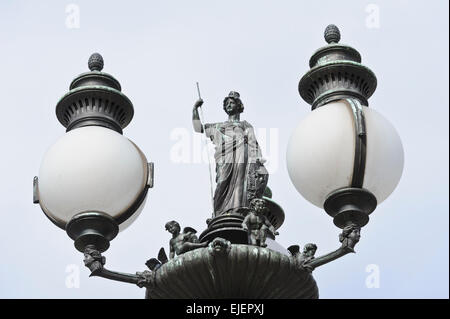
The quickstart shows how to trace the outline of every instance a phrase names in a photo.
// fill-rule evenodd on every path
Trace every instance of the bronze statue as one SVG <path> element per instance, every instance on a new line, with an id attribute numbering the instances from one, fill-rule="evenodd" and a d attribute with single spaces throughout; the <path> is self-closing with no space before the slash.
<path id="1" fill-rule="evenodd" d="M 243 208 L 247 209 L 251 200 L 255 198 L 261 198 L 268 182 L 268 173 L 263 164 L 265 161 L 262 157 L 261 151 L 258 144 L 253 127 L 246 120 L 240 121 L 240 114 L 244 109 L 239 93 L 233 91 L 223 100 L 223 107 L 228 116 L 228 121 L 203 125 L 200 120 L 198 109 L 204 103 L 201 98 L 195 103 L 193 111 L 193 122 L 194 130 L 199 133 L 205 133 L 206 137 L 210 138 L 215 147 L 216 177 L 216 181 L 217 185 L 214 196 L 214 217 L 225 214 L 225 213 L 238 212 L 242 212 Z"/>
<path id="2" fill-rule="evenodd" d="M 191 250 L 207 246 L 207 243 L 200 243 L 196 235 L 195 236 L 196 230 L 190 227 L 185 227 L 182 234 L 181 232 L 180 234 L 181 228 L 178 222 L 174 221 L 168 221 L 165 226 L 166 230 L 172 233 L 172 238 L 170 241 L 170 249 L 169 258 L 172 259 L 177 255 L 179 255 Z"/>
<path id="3" fill-rule="evenodd" d="M 263 247 L 267 246 L 266 242 L 267 232 L 271 232 L 274 236 L 278 234 L 273 226 L 264 214 L 267 208 L 263 199 L 255 198 L 250 203 L 250 212 L 246 216 L 242 224 L 243 229 L 248 232 L 248 240 L 249 244 Z"/>

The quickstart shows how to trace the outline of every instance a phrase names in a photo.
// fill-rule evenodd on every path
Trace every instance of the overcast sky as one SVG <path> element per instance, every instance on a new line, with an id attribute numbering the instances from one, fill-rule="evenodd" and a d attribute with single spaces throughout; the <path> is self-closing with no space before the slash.
<path id="1" fill-rule="evenodd" d="M 55 106 L 75 76 L 88 70 L 87 61 L 91 53 L 100 51 L 105 61 L 104 70 L 119 79 L 123 91 L 134 103 L 135 117 L 123 134 L 136 143 L 155 165 L 155 187 L 149 191 L 146 207 L 135 223 L 116 237 L 105 254 L 108 268 L 131 273 L 144 270 L 146 259 L 156 256 L 160 247 L 167 247 L 171 235 L 164 230 L 165 222 L 174 219 L 201 232 L 211 211 L 208 165 L 198 160 L 200 150 L 191 125 L 191 110 L 197 96 L 195 82 L 200 81 L 206 123 L 226 120 L 222 107 L 223 98 L 231 89 L 240 92 L 246 110 L 241 117 L 251 123 L 266 139 L 262 144 L 271 172 L 269 183 L 275 200 L 284 208 L 286 218 L 277 240 L 284 248 L 294 244 L 317 243 L 319 256 L 337 248 L 339 230 L 325 212 L 306 201 L 296 191 L 287 174 L 285 156 L 288 139 L 298 122 L 310 112 L 310 106 L 300 98 L 297 89 L 299 80 L 307 70 L 310 54 L 325 44 L 322 31 L 331 22 L 341 27 L 341 43 L 350 44 L 361 53 L 363 62 L 377 74 L 378 86 L 369 105 L 385 116 L 396 128 L 403 142 L 405 157 L 403 176 L 396 190 L 371 216 L 371 222 L 362 230 L 357 252 L 318 269 L 314 273 L 322 298 L 449 298 L 449 242 L 448 63 L 448 1 L 377 0 L 373 1 L 122 1 L 4 1 L 0 2 L 0 88 L 2 101 L 0 210 L 1 216 L 0 247 L 0 298 L 144 298 L 144 291 L 132 285 L 109 281 L 102 278 L 91 278 L 70 238 L 47 219 L 38 205 L 32 205 L 32 183 L 46 150 L 66 132 L 56 119 Z M 182 136 L 189 144 L 183 161 L 173 156 L 173 151 Z M 370 288 L 366 281 L 376 271 L 379 275 L 379 286 Z"/>

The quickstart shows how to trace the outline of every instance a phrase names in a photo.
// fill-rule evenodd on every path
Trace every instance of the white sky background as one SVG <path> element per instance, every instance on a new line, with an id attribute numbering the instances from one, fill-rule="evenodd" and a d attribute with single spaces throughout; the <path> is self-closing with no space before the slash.
<path id="1" fill-rule="evenodd" d="M 317 256 L 338 248 L 338 229 L 327 214 L 306 201 L 296 191 L 287 174 L 285 154 L 290 133 L 311 110 L 296 91 L 299 80 L 308 69 L 309 58 L 316 49 L 324 45 L 323 30 L 331 22 L 341 27 L 341 43 L 350 44 L 362 54 L 363 62 L 377 74 L 378 86 L 369 105 L 390 120 L 399 132 L 405 149 L 405 164 L 402 179 L 393 194 L 372 213 L 370 222 L 363 230 L 356 252 L 314 271 L 321 298 L 449 298 L 448 163 L 448 83 L 448 1 L 144 1 L 74 1 L 80 10 L 79 28 L 67 28 L 67 1 L 6 1 L 0 2 L 0 90 L 2 99 L 0 211 L 1 215 L 0 248 L 0 298 L 144 298 L 144 289 L 100 278 L 91 278 L 71 240 L 48 220 L 37 205 L 32 205 L 32 182 L 45 152 L 65 131 L 56 119 L 55 106 L 75 76 L 88 70 L 87 60 L 91 53 L 99 51 L 105 59 L 104 71 L 116 77 L 135 106 L 135 117 L 123 133 L 136 143 L 155 164 L 155 188 L 150 189 L 146 207 L 137 221 L 111 242 L 111 247 L 105 254 L 108 268 L 123 272 L 143 271 L 148 258 L 156 256 L 160 247 L 167 247 L 171 235 L 164 230 L 164 223 L 173 219 L 202 232 L 211 213 L 208 165 L 195 163 L 173 163 L 171 150 L 176 142 L 170 138 L 175 128 L 184 128 L 191 132 L 191 110 L 197 96 L 195 82 L 200 81 L 206 122 L 226 120 L 222 107 L 223 98 L 231 90 L 240 91 L 245 107 L 242 117 L 256 128 L 278 129 L 278 143 L 264 145 L 267 157 L 277 168 L 268 181 L 274 198 L 284 209 L 287 217 L 277 240 L 284 246 L 314 242 L 319 246 Z M 366 288 L 367 265 L 379 266 L 380 288 Z M 77 276 L 79 268 L 79 284 L 70 289 L 66 283 Z M 373 10 L 379 10 L 379 24 L 372 19 Z"/>

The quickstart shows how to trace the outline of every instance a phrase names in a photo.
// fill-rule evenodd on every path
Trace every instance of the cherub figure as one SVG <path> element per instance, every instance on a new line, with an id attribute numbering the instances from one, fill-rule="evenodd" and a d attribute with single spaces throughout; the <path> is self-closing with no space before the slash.
<path id="1" fill-rule="evenodd" d="M 177 255 L 180 255 L 186 252 L 197 248 L 206 247 L 208 243 L 200 243 L 196 235 L 196 230 L 190 227 L 185 227 L 182 234 L 181 232 L 180 234 L 181 228 L 178 222 L 174 221 L 168 221 L 165 226 L 166 230 L 172 234 L 172 238 L 169 243 L 170 245 L 170 249 L 169 258 L 172 259 Z"/>
<path id="2" fill-rule="evenodd" d="M 278 234 L 273 226 L 264 214 L 267 210 L 264 199 L 256 198 L 250 202 L 250 212 L 246 216 L 242 224 L 243 229 L 248 232 L 248 240 L 249 244 L 264 247 L 268 245 L 265 243 L 267 235 L 267 232 L 271 232 L 274 236 Z"/>
<path id="3" fill-rule="evenodd" d="M 309 270 L 306 264 L 315 258 L 315 254 L 317 250 L 317 245 L 316 245 L 312 243 L 309 243 L 304 246 L 303 251 L 304 252 L 300 253 L 300 248 L 298 245 L 294 245 L 287 248 L 291 254 L 297 261 L 299 266 L 304 267 Z"/>
<path id="4" fill-rule="evenodd" d="M 299 262 L 300 266 L 307 262 L 313 259 L 314 259 L 314 255 L 316 254 L 317 249 L 317 245 L 312 243 L 308 243 L 303 247 L 303 251 L 304 252 L 300 253 L 300 246 L 298 245 L 293 245 L 288 247 L 288 249 L 292 256 L 296 258 Z"/>
<path id="5" fill-rule="evenodd" d="M 302 264 L 303 264 L 310 261 L 315 258 L 314 256 L 317 250 L 317 245 L 316 245 L 312 243 L 309 243 L 304 246 L 304 248 L 302 254 L 300 258 Z"/>

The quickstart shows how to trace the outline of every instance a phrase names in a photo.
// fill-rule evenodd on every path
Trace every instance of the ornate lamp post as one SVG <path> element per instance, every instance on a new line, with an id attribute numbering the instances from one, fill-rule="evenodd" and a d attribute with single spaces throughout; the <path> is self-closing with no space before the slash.
<path id="1" fill-rule="evenodd" d="M 380 115 L 368 107 L 368 99 L 376 88 L 376 78 L 372 71 L 362 65 L 359 53 L 351 47 L 339 44 L 340 36 L 338 28 L 331 24 L 324 32 L 328 45 L 315 52 L 310 61 L 311 70 L 300 80 L 299 91 L 302 98 L 312 106 L 313 111 L 295 130 L 289 143 L 287 161 L 289 174 L 297 190 L 309 201 L 322 208 L 334 218 L 335 225 L 342 229 L 339 248 L 321 257 L 315 257 L 317 246 L 311 243 L 304 245 L 303 250 L 297 245 L 290 246 L 288 255 L 274 239 L 284 220 L 284 211 L 272 198 L 272 193 L 267 186 L 268 176 L 252 126 L 248 122 L 239 120 L 244 108 L 239 93 L 231 91 L 222 104 L 229 120 L 210 124 L 201 123 L 198 111 L 204 101 L 196 101 L 193 111 L 193 124 L 195 131 L 206 135 L 215 144 L 216 182 L 213 217 L 207 220 L 207 227 L 198 238 L 195 230 L 189 227 L 182 229 L 176 221 L 169 221 L 165 227 L 171 234 L 169 258 L 162 247 L 157 257 L 146 261 L 147 270 L 133 274 L 121 273 L 105 269 L 105 258 L 101 254 L 120 230 L 133 221 L 144 205 L 147 189 L 153 185 L 153 166 L 136 146 L 121 135 L 123 129 L 131 120 L 133 113 L 132 103 L 120 91 L 120 85 L 111 75 L 101 72 L 104 60 L 96 53 L 89 60 L 90 72 L 80 75 L 72 83 L 69 91 L 56 106 L 57 119 L 67 128 L 67 133 L 46 154 L 34 183 L 35 201 L 55 224 L 64 229 L 75 242 L 75 247 L 84 253 L 86 266 L 91 270 L 91 275 L 135 284 L 146 289 L 146 298 L 318 298 L 318 287 L 312 275 L 313 269 L 352 252 L 360 237 L 360 228 L 368 223 L 370 214 L 395 188 L 400 178 L 403 166 L 403 148 L 395 129 Z"/>

